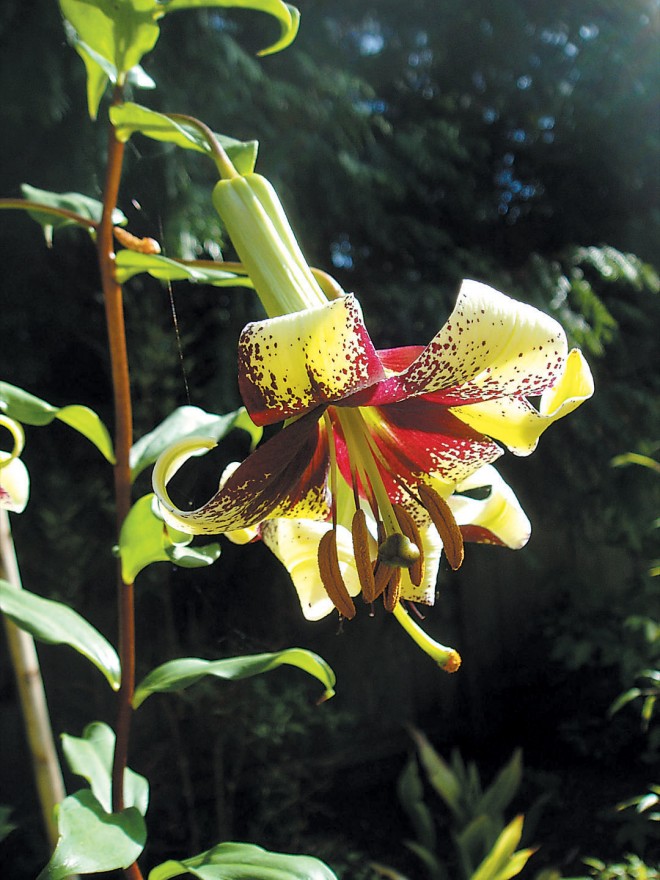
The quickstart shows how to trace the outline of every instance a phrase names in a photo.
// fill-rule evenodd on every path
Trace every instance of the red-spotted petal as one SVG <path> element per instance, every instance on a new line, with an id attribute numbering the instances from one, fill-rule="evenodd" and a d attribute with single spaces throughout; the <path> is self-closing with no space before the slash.
<path id="1" fill-rule="evenodd" d="M 465 406 L 456 407 L 452 410 L 462 421 L 502 442 L 515 454 L 528 455 L 534 450 L 542 433 L 554 422 L 570 413 L 594 394 L 594 382 L 588 365 L 579 350 L 573 349 L 565 360 L 556 382 L 541 395 L 538 410 L 524 398 L 506 397 Z"/>
<path id="2" fill-rule="evenodd" d="M 566 335 L 557 321 L 530 305 L 519 302 L 480 282 L 463 281 L 455 307 L 446 324 L 416 359 L 398 374 L 388 377 L 356 395 L 349 405 L 380 405 L 419 395 L 433 395 L 432 401 L 446 405 L 468 404 L 505 396 L 538 395 L 555 384 L 562 372 L 567 352 Z"/>
<path id="3" fill-rule="evenodd" d="M 385 374 L 364 324 L 359 303 L 351 294 L 322 306 L 247 325 L 239 339 L 239 385 L 244 402 L 254 422 L 259 425 L 271 424 L 345 397 L 383 378 Z"/>
<path id="4" fill-rule="evenodd" d="M 326 519 L 329 514 L 329 500 L 327 496 L 327 455 L 324 443 L 320 441 L 319 412 L 311 413 L 285 427 L 248 457 L 231 475 L 213 497 L 201 507 L 191 511 L 182 510 L 176 507 L 168 496 L 165 485 L 179 465 L 180 461 L 170 470 L 167 466 L 167 455 L 177 458 L 176 446 L 162 456 L 154 471 L 154 489 L 159 499 L 163 516 L 168 523 L 185 532 L 196 534 L 215 534 L 249 527 L 271 517 L 309 517 L 315 519 Z M 190 445 L 192 441 L 182 441 Z"/>

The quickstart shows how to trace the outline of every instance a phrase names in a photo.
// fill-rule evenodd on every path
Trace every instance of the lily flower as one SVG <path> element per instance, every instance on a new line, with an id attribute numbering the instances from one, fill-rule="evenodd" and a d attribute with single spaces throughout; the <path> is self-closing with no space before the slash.
<path id="1" fill-rule="evenodd" d="M 483 284 L 465 280 L 449 320 L 427 346 L 375 351 L 355 296 L 347 295 L 320 305 L 247 325 L 239 341 L 239 383 L 245 406 L 256 425 L 284 422 L 284 428 L 244 461 L 206 504 L 191 512 L 176 508 L 165 487 L 171 476 L 190 455 L 214 444 L 196 437 L 176 445 L 161 457 L 154 471 L 154 485 L 165 519 L 178 529 L 194 533 L 228 532 L 279 519 L 331 521 L 319 543 L 317 562 L 320 579 L 334 606 L 348 619 L 356 613 L 340 564 L 344 536 L 340 529 L 340 485 L 349 487 L 352 556 L 360 589 L 369 602 L 382 593 L 387 610 L 397 609 L 405 575 L 406 591 L 414 601 L 429 602 L 422 532 L 434 528 L 453 569 L 462 563 L 462 533 L 448 500 L 458 487 L 504 453 L 497 440 L 519 455 L 531 454 L 545 428 L 572 411 L 593 394 L 593 380 L 580 351 L 568 351 L 564 331 L 554 319 Z M 376 538 L 369 534 L 367 512 L 376 524 Z M 373 569 L 371 541 L 377 542 L 377 564 Z"/>
<path id="2" fill-rule="evenodd" d="M 0 415 L 0 427 L 4 427 L 11 433 L 13 440 L 13 448 L 11 452 L 0 450 L 0 509 L 18 513 L 23 511 L 27 503 L 29 495 L 29 477 L 27 469 L 19 457 L 24 445 L 24 433 L 21 425 L 13 419 Z"/>
<path id="3" fill-rule="evenodd" d="M 320 541 L 333 527 L 332 521 L 322 522 L 310 519 L 275 518 L 266 520 L 257 527 L 226 533 L 227 537 L 235 543 L 243 544 L 260 538 L 285 567 L 290 575 L 306 619 L 316 621 L 332 613 L 334 606 L 320 579 L 317 560 Z M 456 487 L 456 491 L 447 501 L 465 540 L 520 549 L 527 543 L 531 532 L 531 525 L 513 492 L 493 466 L 486 465 Z M 433 605 L 436 591 L 436 583 L 443 546 L 435 527 L 430 523 L 418 529 L 425 563 L 422 581 L 417 586 L 412 582 L 409 569 L 402 571 L 400 599 Z M 351 527 L 352 515 L 350 505 L 345 503 L 351 495 L 349 487 L 341 480 L 338 487 L 340 500 L 336 530 L 338 560 L 342 578 L 351 597 L 357 596 L 363 590 L 355 563 Z M 378 553 L 377 524 L 370 512 L 366 511 L 369 554 L 372 564 L 376 562 Z"/>

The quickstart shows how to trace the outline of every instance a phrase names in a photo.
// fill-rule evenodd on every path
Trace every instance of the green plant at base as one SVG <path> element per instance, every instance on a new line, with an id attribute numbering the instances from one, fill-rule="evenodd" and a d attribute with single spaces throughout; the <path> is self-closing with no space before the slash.
<path id="1" fill-rule="evenodd" d="M 430 880 L 450 880 L 450 865 L 439 856 L 437 835 L 433 813 L 424 800 L 424 790 L 419 771 L 420 763 L 429 783 L 444 802 L 452 816 L 452 837 L 460 876 L 466 880 L 507 880 L 521 872 L 534 849 L 516 850 L 522 836 L 523 816 L 518 816 L 507 824 L 503 815 L 519 788 L 522 772 L 521 753 L 518 749 L 489 786 L 484 789 L 475 763 L 464 763 L 457 751 L 453 752 L 450 763 L 445 762 L 422 733 L 413 729 L 412 733 L 417 749 L 417 756 L 411 756 L 399 779 L 398 789 L 400 799 L 416 833 L 417 841 L 406 841 L 406 845 L 417 855 L 424 865 Z M 533 811 L 538 811 L 541 805 L 538 801 Z"/>

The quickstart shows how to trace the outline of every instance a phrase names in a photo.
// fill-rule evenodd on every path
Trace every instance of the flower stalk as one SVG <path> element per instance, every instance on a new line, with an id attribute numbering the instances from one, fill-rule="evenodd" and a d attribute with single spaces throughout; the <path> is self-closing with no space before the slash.
<path id="1" fill-rule="evenodd" d="M 113 213 L 117 203 L 123 163 L 124 145 L 115 136 L 114 129 L 110 126 L 108 140 L 108 157 L 102 216 L 98 231 L 97 248 L 104 300 L 111 366 L 115 419 L 115 448 L 116 460 L 114 475 L 117 535 L 131 507 L 131 477 L 129 456 L 133 438 L 132 408 L 122 289 L 116 280 L 114 272 L 115 256 L 114 248 Z M 117 562 L 117 577 L 119 634 L 119 652 L 122 674 L 118 700 L 115 749 L 112 772 L 112 808 L 116 813 L 124 808 L 124 777 L 128 759 L 128 748 L 132 715 L 132 701 L 135 685 L 135 633 L 134 588 L 132 583 L 125 583 L 122 578 L 120 560 Z M 142 876 L 136 862 L 125 870 L 125 875 L 132 880 L 141 880 Z M 122 102 L 122 90 L 117 87 L 113 99 L 114 104 Z"/>

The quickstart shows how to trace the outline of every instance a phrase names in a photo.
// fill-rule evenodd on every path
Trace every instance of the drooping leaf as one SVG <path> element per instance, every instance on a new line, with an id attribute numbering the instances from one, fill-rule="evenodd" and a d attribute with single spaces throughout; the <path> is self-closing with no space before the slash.
<path id="1" fill-rule="evenodd" d="M 146 829 L 143 817 L 135 807 L 130 807 L 118 813 L 110 813 L 105 810 L 90 790 L 84 789 L 64 799 L 58 810 L 59 839 L 55 851 L 48 864 L 36 880 L 65 880 L 75 873 L 85 874 L 126 868 L 134 862 L 143 850 L 146 839 Z"/>
<path id="2" fill-rule="evenodd" d="M 253 284 L 247 276 L 236 274 L 223 269 L 219 266 L 215 268 L 211 266 L 193 266 L 159 255 L 145 254 L 127 249 L 123 249 L 116 254 L 116 278 L 121 285 L 138 273 L 147 273 L 158 280 L 167 281 L 173 281 L 184 280 L 190 283 L 199 283 L 222 287 L 227 286 L 231 287 L 236 286 L 253 288 Z"/>
<path id="3" fill-rule="evenodd" d="M 297 34 L 300 17 L 299 11 L 291 5 L 277 0 L 166 0 L 165 4 L 167 12 L 204 7 L 229 7 L 250 9 L 266 13 L 276 18 L 280 26 L 280 38 L 272 45 L 258 52 L 262 56 L 275 53 L 284 49 L 293 42 Z"/>
<path id="4" fill-rule="evenodd" d="M 336 875 L 323 863 L 313 857 L 269 852 L 255 845 L 241 843 L 227 842 L 219 845 L 197 856 L 182 860 L 170 860 L 152 869 L 147 880 L 167 880 L 185 874 L 204 880 L 337 880 Z"/>
<path id="5" fill-rule="evenodd" d="M 617 697 L 610 706 L 607 713 L 612 716 L 630 702 L 631 702 L 639 698 L 642 694 L 641 688 L 633 687 Z"/>
<path id="6" fill-rule="evenodd" d="M 177 408 L 161 423 L 134 444 L 130 453 L 131 472 L 134 480 L 146 468 L 155 462 L 162 452 L 179 440 L 198 435 L 219 441 L 233 429 L 242 429 L 250 434 L 252 448 L 256 447 L 262 435 L 262 429 L 255 426 L 243 407 L 233 412 L 221 415 L 209 413 L 198 407 L 188 405 Z"/>
<path id="7" fill-rule="evenodd" d="M 210 155 L 211 149 L 206 139 L 200 130 L 181 116 L 169 116 L 132 102 L 127 102 L 110 108 L 109 115 L 115 130 L 116 137 L 125 143 L 134 133 L 138 132 L 155 140 L 172 143 L 182 148 L 195 150 Z M 215 134 L 215 137 L 226 152 L 240 174 L 253 172 L 257 157 L 258 141 L 243 142 L 224 135 Z"/>
<path id="8" fill-rule="evenodd" d="M 115 461 L 111 438 L 107 429 L 96 413 L 88 407 L 80 405 L 70 405 L 58 408 L 27 392 L 8 383 L 0 381 L 0 411 L 22 423 L 35 426 L 43 426 L 49 424 L 56 418 L 68 425 L 91 441 L 111 464 Z"/>
<path id="9" fill-rule="evenodd" d="M 65 734 L 61 737 L 63 751 L 71 772 L 86 779 L 90 785 L 92 793 L 106 812 L 112 812 L 111 787 L 112 769 L 115 741 L 115 733 L 108 725 L 101 722 L 93 722 L 85 727 L 82 738 Z M 146 778 L 126 767 L 124 775 L 124 802 L 126 807 L 136 807 L 142 816 L 146 815 L 149 799 L 149 784 Z"/>
<path id="10" fill-rule="evenodd" d="M 99 103 L 108 81 L 122 84 L 131 69 L 140 64 L 142 57 L 154 47 L 159 35 L 159 28 L 156 21 L 163 14 L 161 4 L 153 0 L 134 0 L 118 3 L 113 0 L 59 0 L 63 16 L 75 33 L 69 37 L 75 48 L 84 60 L 88 75 L 88 108 L 92 119 L 96 116 Z"/>
<path id="11" fill-rule="evenodd" d="M 118 690 L 120 683 L 120 664 L 116 651 L 103 635 L 74 610 L 60 603 L 40 597 L 23 589 L 17 589 L 6 581 L 0 579 L 0 608 L 18 627 L 27 631 L 37 640 L 50 644 L 67 644 L 91 661 L 104 675 L 113 689 Z"/>
<path id="12" fill-rule="evenodd" d="M 21 184 L 21 191 L 24 198 L 27 202 L 33 202 L 52 209 L 52 212 L 25 207 L 30 217 L 42 226 L 47 243 L 51 244 L 54 231 L 65 227 L 78 225 L 87 229 L 91 228 L 84 220 L 90 220 L 96 223 L 100 222 L 103 209 L 102 202 L 80 193 L 73 192 L 59 193 L 40 189 L 27 184 Z M 127 222 L 127 217 L 116 207 L 113 212 L 113 225 L 124 226 Z M 73 216 L 59 212 L 70 212 Z"/>
<path id="13" fill-rule="evenodd" d="M 216 543 L 194 548 L 188 546 L 192 540 L 192 536 L 172 531 L 154 512 L 155 494 L 149 493 L 138 500 L 132 507 L 122 525 L 119 540 L 119 551 L 121 560 L 122 576 L 125 583 L 132 583 L 139 572 L 149 565 L 156 562 L 169 562 L 187 568 L 204 567 L 210 565 L 218 559 L 221 551 L 220 545 Z"/>
<path id="14" fill-rule="evenodd" d="M 319 680 L 325 687 L 324 700 L 334 696 L 335 674 L 326 661 L 311 651 L 299 648 L 291 648 L 278 652 L 229 658 L 214 661 L 210 661 L 199 658 L 182 658 L 167 662 L 151 671 L 137 686 L 133 699 L 133 708 L 138 708 L 150 694 L 182 690 L 194 684 L 204 677 L 209 675 L 226 680 L 238 680 L 268 672 L 282 665 L 289 665 L 297 667 Z"/>
<path id="15" fill-rule="evenodd" d="M 87 89 L 88 111 L 92 119 L 96 118 L 100 102 L 108 83 L 123 84 L 131 71 L 138 67 L 143 56 L 154 48 L 159 36 L 158 19 L 170 12 L 205 7 L 235 7 L 252 9 L 272 15 L 280 26 L 280 38 L 258 54 L 262 55 L 271 54 L 286 48 L 295 38 L 299 25 L 299 13 L 297 9 L 279 0 L 160 0 L 131 0 L 125 3 L 112 0 L 60 0 L 60 7 L 65 20 L 65 28 L 69 41 L 84 61 L 87 73 Z"/>

